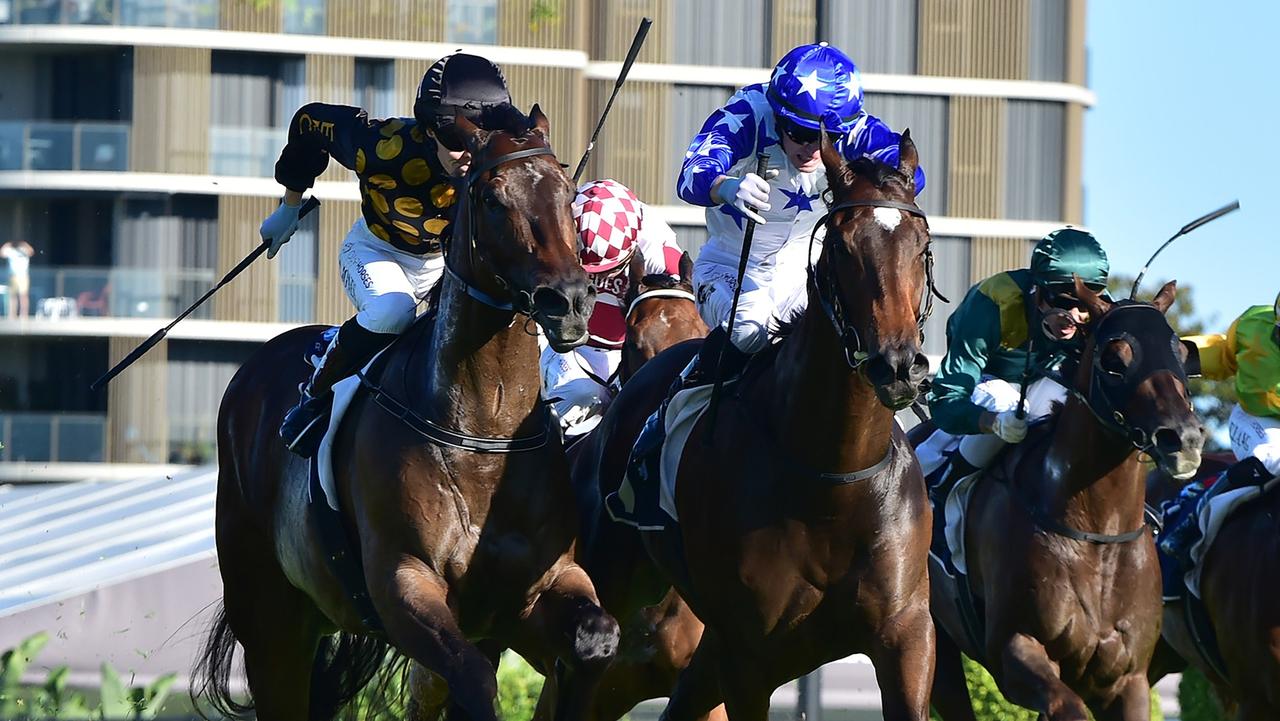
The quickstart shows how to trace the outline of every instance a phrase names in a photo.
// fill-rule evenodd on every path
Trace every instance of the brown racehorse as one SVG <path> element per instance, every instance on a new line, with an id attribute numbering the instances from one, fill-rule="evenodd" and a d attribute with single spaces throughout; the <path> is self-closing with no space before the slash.
<path id="1" fill-rule="evenodd" d="M 1225 668 L 1225 678 L 1200 652 L 1188 623 L 1182 600 L 1165 604 L 1162 633 L 1166 648 L 1172 648 L 1181 659 L 1159 653 L 1164 663 L 1149 674 L 1153 683 L 1167 673 L 1178 671 L 1189 661 L 1210 680 L 1227 708 L 1234 711 L 1238 721 L 1260 721 L 1280 718 L 1280 524 L 1280 493 L 1275 488 L 1229 515 L 1203 559 L 1200 582 L 1203 604 L 1217 639 L 1218 653 Z M 1153 472 L 1148 479 L 1148 499 L 1155 503 L 1175 496 L 1181 484 L 1161 473 Z M 1195 479 L 1203 480 L 1224 470 L 1236 460 L 1231 454 L 1209 454 Z"/>
<path id="2" fill-rule="evenodd" d="M 821 153 L 834 203 L 826 223 L 826 240 L 808 286 L 809 308 L 784 331 L 787 338 L 756 359 L 721 402 L 714 430 L 701 418 L 685 448 L 675 495 L 680 523 L 676 530 L 640 534 L 604 519 L 596 525 L 602 539 L 591 544 L 597 555 L 586 562 L 606 604 L 621 619 L 660 599 L 673 584 L 707 628 L 681 674 L 664 717 L 672 721 L 701 717 L 723 702 L 733 720 L 766 719 L 772 690 L 822 664 L 864 650 L 876 664 L 886 719 L 926 720 L 934 652 L 926 564 L 931 515 L 920 470 L 892 411 L 914 400 L 928 363 L 919 350 L 928 289 L 929 234 L 922 214 L 914 204 L 915 146 L 904 132 L 897 169 L 865 159 L 848 165 L 824 135 Z M 599 468 L 602 483 L 617 488 L 630 449 L 646 416 L 658 407 L 675 377 L 698 348 L 687 342 L 660 354 L 628 382 L 600 425 L 607 437 Z M 648 549 L 661 575 L 638 557 Z"/>
<path id="3" fill-rule="evenodd" d="M 1176 475 L 1188 477 L 1199 463 L 1203 431 L 1187 397 L 1183 349 L 1163 315 L 1174 298 L 1174 283 L 1166 284 L 1151 304 L 1107 301 L 1076 281 L 1076 292 L 1089 309 L 1092 320 L 1066 405 L 1051 426 L 1035 430 L 993 469 L 973 490 L 965 524 L 968 583 L 982 612 L 983 636 L 975 643 L 955 605 L 947 574 L 932 572 L 935 620 L 938 624 L 938 667 L 932 702 L 946 721 L 974 720 L 961 665 L 960 650 L 984 664 L 1010 701 L 1038 711 L 1051 721 L 1086 721 L 1089 708 L 1100 721 L 1149 719 L 1150 703 L 1147 669 L 1159 636 L 1161 591 L 1154 541 L 1144 519 L 1145 472 L 1139 447 Z"/>
<path id="4" fill-rule="evenodd" d="M 327 719 L 375 672 L 389 645 L 445 681 L 453 718 L 495 721 L 495 663 L 468 639 L 491 639 L 563 674 L 557 718 L 580 718 L 599 674 L 617 649 L 617 624 L 600 609 L 590 580 L 573 559 L 577 524 L 565 457 L 539 397 L 538 346 L 530 318 L 541 325 L 554 347 L 566 349 L 586 340 L 586 317 L 595 300 L 579 262 L 570 210 L 574 190 L 547 143 L 549 123 L 536 105 L 528 119 L 513 109 L 503 130 L 486 133 L 459 115 L 456 130 L 475 158 L 459 200 L 458 223 L 431 316 L 422 318 L 389 350 L 386 363 L 367 380 L 381 391 L 364 391 L 353 401 L 334 445 L 334 473 L 346 529 L 358 550 L 370 599 L 383 631 L 367 626 L 326 562 L 307 510 L 307 464 L 286 451 L 275 432 L 308 369 L 301 360 L 316 330 L 291 331 L 267 343 L 239 371 L 226 391 L 219 418 L 220 477 L 217 505 L 217 545 L 226 606 L 203 657 L 204 686 L 214 702 L 229 707 L 228 676 L 236 641 L 244 648 L 245 668 L 259 719 Z"/>
<path id="5" fill-rule="evenodd" d="M 657 605 L 620 605 L 622 637 L 618 655 L 603 676 L 588 721 L 615 721 L 641 701 L 668 695 L 700 640 L 704 627 L 680 596 L 671 589 Z M 636 255 L 629 266 L 630 280 L 627 302 L 627 334 L 620 374 L 624 386 L 640 367 L 666 349 L 688 340 L 704 338 L 708 328 L 698 312 L 692 288 L 692 261 L 686 252 L 680 260 L 678 278 L 661 274 L 645 275 L 642 261 Z M 599 485 L 610 476 L 597 472 L 608 435 L 597 429 L 570 450 L 571 471 L 579 498 L 579 511 L 584 522 L 578 556 L 590 575 L 593 563 L 613 567 L 621 561 L 619 554 L 628 548 L 639 553 L 627 555 L 628 561 L 645 566 L 643 572 L 652 575 L 658 573 L 632 536 L 612 534 L 613 528 L 601 529 L 603 497 L 616 488 Z M 556 690 L 552 679 L 545 687 L 536 718 L 547 719 L 549 702 Z M 722 709 L 713 718 L 724 718 Z"/>

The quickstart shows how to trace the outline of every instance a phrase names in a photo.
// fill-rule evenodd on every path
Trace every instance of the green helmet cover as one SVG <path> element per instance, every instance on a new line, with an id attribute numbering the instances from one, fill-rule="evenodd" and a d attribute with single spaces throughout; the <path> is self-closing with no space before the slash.
<path id="1" fill-rule="evenodd" d="M 1033 250 L 1030 267 L 1033 282 L 1037 285 L 1048 285 L 1072 282 L 1073 275 L 1079 276 L 1084 284 L 1095 290 L 1105 289 L 1109 270 L 1109 263 L 1106 253 L 1092 234 L 1074 227 L 1066 227 L 1051 232 L 1038 242 Z"/>

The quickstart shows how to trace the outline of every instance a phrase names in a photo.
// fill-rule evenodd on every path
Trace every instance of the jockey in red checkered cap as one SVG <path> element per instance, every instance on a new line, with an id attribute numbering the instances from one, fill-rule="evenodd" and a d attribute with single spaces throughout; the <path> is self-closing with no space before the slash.
<path id="1" fill-rule="evenodd" d="M 616 376 L 626 335 L 626 299 L 629 288 L 628 264 L 634 253 L 639 252 L 646 274 L 659 273 L 677 276 L 682 251 L 676 243 L 675 233 L 663 220 L 645 206 L 629 188 L 613 180 L 589 181 L 579 188 L 572 209 L 580 240 L 580 258 L 597 291 L 596 304 L 589 322 L 589 340 L 587 344 L 563 353 L 557 353 L 542 340 L 541 370 L 544 396 L 552 399 L 567 436 L 581 435 L 597 425 L 616 389 Z"/>

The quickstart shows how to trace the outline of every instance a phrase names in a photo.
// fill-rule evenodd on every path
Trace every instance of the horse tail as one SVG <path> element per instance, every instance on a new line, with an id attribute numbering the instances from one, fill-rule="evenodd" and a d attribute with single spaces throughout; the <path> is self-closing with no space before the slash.
<path id="1" fill-rule="evenodd" d="M 312 670 L 311 678 L 310 719 L 325 720 L 334 719 L 346 708 L 345 718 L 366 718 L 385 711 L 395 712 L 403 707 L 400 691 L 408 668 L 407 658 L 394 651 L 387 642 L 371 636 L 343 633 L 322 637 Z M 377 682 L 353 709 L 351 704 L 376 677 Z"/>
<path id="2" fill-rule="evenodd" d="M 220 605 L 211 630 L 204 643 L 193 671 L 190 695 L 196 712 L 204 719 L 208 719 L 199 700 L 204 699 L 220 716 L 228 718 L 248 718 L 254 710 L 252 702 L 242 703 L 233 698 L 231 690 L 231 680 L 236 642 L 227 619 L 225 607 Z"/>

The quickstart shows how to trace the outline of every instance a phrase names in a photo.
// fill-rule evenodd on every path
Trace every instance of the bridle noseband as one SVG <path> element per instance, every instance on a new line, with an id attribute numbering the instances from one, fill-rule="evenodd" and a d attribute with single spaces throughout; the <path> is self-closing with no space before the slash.
<path id="1" fill-rule="evenodd" d="M 826 225 L 835 213 L 845 209 L 863 207 L 895 209 L 920 218 L 926 222 L 926 244 L 923 252 L 926 284 L 923 290 L 917 322 L 922 343 L 925 325 L 933 310 L 934 296 L 946 303 L 951 302 L 936 289 L 933 271 L 933 257 L 926 213 L 915 204 L 882 199 L 868 199 L 841 202 L 832 206 L 815 224 L 810 236 L 807 263 L 807 281 L 840 339 L 847 365 L 856 371 L 871 357 L 857 328 L 849 322 L 843 305 L 839 279 L 832 262 L 827 261 L 825 273 L 819 273 L 812 257 L 812 248 L 818 230 Z M 828 235 L 839 235 L 838 225 L 833 223 L 828 229 Z M 834 244 L 833 252 L 837 252 L 844 246 L 842 242 Z"/>

